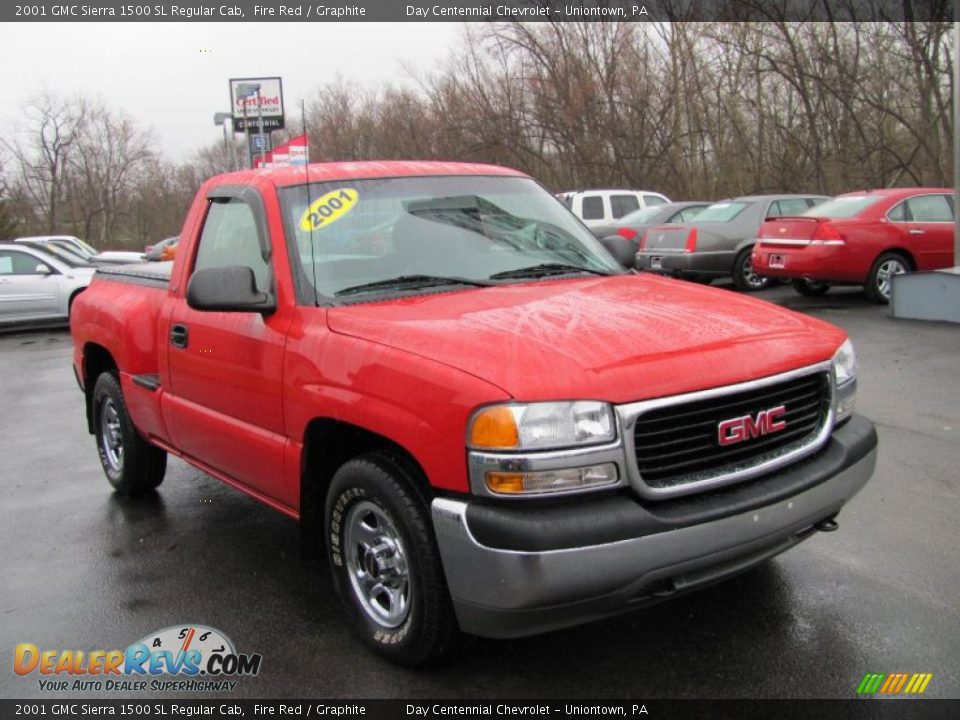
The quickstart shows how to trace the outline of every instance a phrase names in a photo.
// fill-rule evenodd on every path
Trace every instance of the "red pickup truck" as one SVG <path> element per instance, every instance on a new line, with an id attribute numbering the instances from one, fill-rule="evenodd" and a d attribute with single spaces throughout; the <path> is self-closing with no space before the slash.
<path id="1" fill-rule="evenodd" d="M 101 269 L 73 310 L 74 365 L 103 467 L 116 492 L 139 495 L 160 485 L 169 452 L 301 522 L 306 548 L 324 548 L 346 613 L 359 634 L 382 654 L 406 665 L 436 659 L 454 647 L 461 632 L 490 637 L 520 637 L 630 610 L 710 584 L 762 562 L 820 530 L 833 530 L 838 510 L 864 485 L 875 468 L 876 436 L 872 423 L 853 413 L 857 365 L 846 333 L 829 324 L 736 294 L 623 269 L 613 257 L 618 237 L 601 243 L 537 182 L 519 172 L 494 166 L 427 162 L 359 162 L 226 174 L 205 182 L 186 217 L 175 262 Z"/>

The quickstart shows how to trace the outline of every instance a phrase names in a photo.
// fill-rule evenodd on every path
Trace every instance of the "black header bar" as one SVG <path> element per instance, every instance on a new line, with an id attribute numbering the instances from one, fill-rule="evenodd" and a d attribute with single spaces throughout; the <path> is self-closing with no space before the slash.
<path id="1" fill-rule="evenodd" d="M 883 21 L 954 21 L 954 0 L 569 0 L 457 0 L 453 3 L 433 0 L 184 0 L 180 2 L 131 0 L 93 0 L 72 3 L 47 0 L 26 0 L 0 5 L 0 22 L 145 22 L 348 22 L 381 21 L 488 22 L 495 21 L 570 22 L 784 21 L 789 22 L 818 21 L 862 22 Z"/>

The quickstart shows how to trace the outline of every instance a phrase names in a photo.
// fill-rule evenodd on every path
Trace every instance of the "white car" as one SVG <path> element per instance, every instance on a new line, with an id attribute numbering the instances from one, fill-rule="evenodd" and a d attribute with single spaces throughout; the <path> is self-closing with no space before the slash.
<path id="1" fill-rule="evenodd" d="M 0 243 L 0 324 L 47 320 L 68 319 L 73 299 L 88 286 L 95 272 L 95 268 L 65 260 L 65 256 L 54 256 L 28 245 L 13 243 Z"/>
<path id="2" fill-rule="evenodd" d="M 666 196 L 652 191 L 616 189 L 592 189 L 588 190 L 560 192 L 557 197 L 579 218 L 589 227 L 611 223 L 634 211 L 647 207 L 664 204 L 671 202 Z"/>
<path id="3" fill-rule="evenodd" d="M 60 235 L 19 237 L 13 242 L 22 242 L 34 244 L 53 244 L 71 251 L 89 262 L 97 264 L 128 264 L 144 262 L 145 258 L 143 253 L 131 251 L 106 251 L 100 252 L 84 241 L 74 236 Z"/>

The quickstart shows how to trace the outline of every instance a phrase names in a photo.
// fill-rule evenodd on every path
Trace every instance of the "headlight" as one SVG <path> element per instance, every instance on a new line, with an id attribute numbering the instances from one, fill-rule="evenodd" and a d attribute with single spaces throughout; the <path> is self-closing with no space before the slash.
<path id="1" fill-rule="evenodd" d="M 564 448 L 604 443 L 614 441 L 616 434 L 612 408 L 609 404 L 595 401 L 566 401 L 541 403 L 496 405 L 483 408 L 474 415 L 469 426 L 468 443 L 471 449 L 494 450 L 519 450 Z"/>
<path id="2" fill-rule="evenodd" d="M 833 365 L 836 376 L 837 384 L 841 385 L 856 378 L 857 370 L 857 363 L 854 349 L 851 342 L 848 338 L 841 346 L 835 354 L 833 358 Z"/>
<path id="3" fill-rule="evenodd" d="M 833 368 L 836 379 L 837 412 L 836 417 L 837 422 L 845 419 L 851 415 L 855 406 L 857 386 L 856 378 L 857 374 L 857 361 L 852 343 L 848 338 L 833 356 Z"/>

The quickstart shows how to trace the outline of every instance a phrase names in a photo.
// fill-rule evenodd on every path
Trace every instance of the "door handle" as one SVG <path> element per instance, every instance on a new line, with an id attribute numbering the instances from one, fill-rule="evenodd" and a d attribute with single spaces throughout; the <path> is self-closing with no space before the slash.
<path id="1" fill-rule="evenodd" d="M 183 324 L 175 324 L 171 326 L 170 335 L 170 342 L 173 346 L 181 348 L 186 348 L 188 343 L 188 327 Z"/>
<path id="2" fill-rule="evenodd" d="M 924 235 L 926 231 L 919 229 L 910 229 L 908 234 L 915 235 Z"/>

